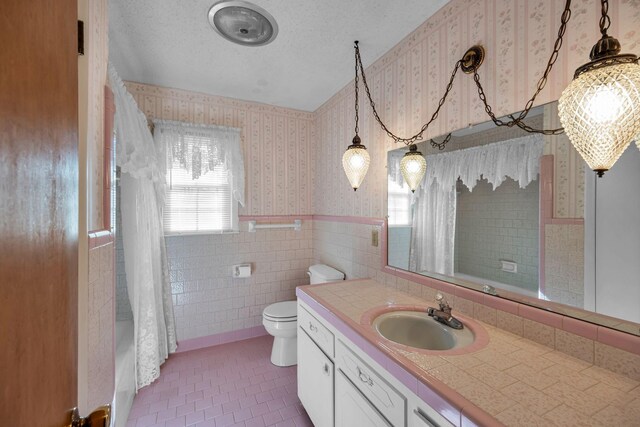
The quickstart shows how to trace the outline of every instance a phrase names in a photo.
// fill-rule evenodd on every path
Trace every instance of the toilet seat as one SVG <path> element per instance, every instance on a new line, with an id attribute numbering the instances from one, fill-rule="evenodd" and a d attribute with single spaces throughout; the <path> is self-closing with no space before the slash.
<path id="1" fill-rule="evenodd" d="M 263 318 L 269 320 L 276 322 L 291 322 L 297 320 L 297 301 L 286 301 L 272 304 L 266 307 L 263 312 Z"/>

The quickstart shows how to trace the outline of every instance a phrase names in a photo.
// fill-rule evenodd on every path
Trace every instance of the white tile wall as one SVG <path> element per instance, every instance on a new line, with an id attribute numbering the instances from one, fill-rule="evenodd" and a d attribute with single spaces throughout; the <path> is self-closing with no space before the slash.
<path id="1" fill-rule="evenodd" d="M 375 278 L 381 273 L 380 254 L 382 242 L 381 238 L 378 247 L 371 246 L 371 232 L 376 229 L 381 234 L 381 227 L 372 225 L 313 220 L 313 255 L 314 263 L 320 263 L 328 265 L 345 273 L 347 279 L 368 277 Z"/>
<path id="2" fill-rule="evenodd" d="M 412 226 L 390 226 L 388 230 L 388 265 L 396 267 L 406 270 L 409 270 L 409 262 L 411 242 L 411 238 Z"/>
<path id="3" fill-rule="evenodd" d="M 455 253 L 456 271 L 470 275 L 516 286 L 538 292 L 538 282 L 539 185 L 537 180 L 533 181 L 524 189 L 520 189 L 516 181 L 508 178 L 494 190 L 486 180 L 479 181 L 471 193 L 464 185 L 457 198 Z M 517 262 L 517 273 L 505 272 L 501 270 L 501 259 Z"/>
<path id="4" fill-rule="evenodd" d="M 274 302 L 295 299 L 295 286 L 309 284 L 306 273 L 312 260 L 312 221 L 303 220 L 302 230 L 298 232 L 291 230 L 262 229 L 252 233 L 247 232 L 247 222 L 240 222 L 241 233 L 229 234 L 166 237 L 166 243 L 176 322 L 178 341 L 261 325 L 263 308 Z M 243 279 L 232 278 L 232 266 L 239 263 L 252 263 L 252 277 Z"/>

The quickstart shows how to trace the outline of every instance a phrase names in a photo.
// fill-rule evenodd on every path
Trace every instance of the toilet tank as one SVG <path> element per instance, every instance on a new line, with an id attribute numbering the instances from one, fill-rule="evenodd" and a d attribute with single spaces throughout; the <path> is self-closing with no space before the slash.
<path id="1" fill-rule="evenodd" d="M 339 281 L 344 279 L 344 273 L 341 272 L 333 268 L 323 264 L 317 264 L 309 267 L 308 274 L 310 278 L 310 284 L 315 284 L 331 282 Z"/>

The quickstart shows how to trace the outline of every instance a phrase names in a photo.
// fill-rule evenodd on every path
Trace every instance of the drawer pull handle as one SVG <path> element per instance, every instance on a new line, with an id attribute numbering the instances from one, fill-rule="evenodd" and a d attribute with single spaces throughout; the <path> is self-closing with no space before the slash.
<path id="1" fill-rule="evenodd" d="M 318 330 L 318 329 L 314 324 L 313 326 L 312 322 L 309 322 L 309 329 L 313 332 L 317 332 Z"/>
<path id="2" fill-rule="evenodd" d="M 325 375 L 330 376 L 329 367 L 329 365 L 325 363 L 323 367 L 323 371 Z"/>
<path id="3" fill-rule="evenodd" d="M 429 417 L 422 411 L 420 409 L 416 408 L 413 412 L 418 418 L 419 419 L 428 426 L 431 427 L 437 427 L 437 424 Z"/>
<path id="4" fill-rule="evenodd" d="M 370 377 L 358 367 L 357 370 L 358 375 L 360 380 L 365 383 L 369 385 L 369 386 L 373 386 L 373 381 L 371 377 Z"/>

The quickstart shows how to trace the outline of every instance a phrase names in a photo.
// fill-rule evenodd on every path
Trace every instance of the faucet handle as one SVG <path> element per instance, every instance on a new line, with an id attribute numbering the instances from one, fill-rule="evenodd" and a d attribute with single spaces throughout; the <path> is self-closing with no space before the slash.
<path id="1" fill-rule="evenodd" d="M 441 311 L 450 312 L 451 308 L 448 302 L 444 296 L 440 293 L 438 292 L 435 297 L 435 299 L 438 303 Z"/>

